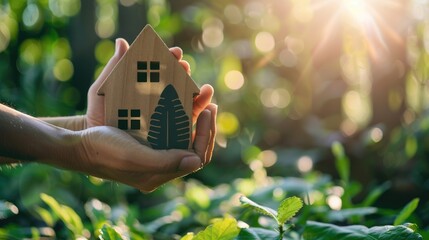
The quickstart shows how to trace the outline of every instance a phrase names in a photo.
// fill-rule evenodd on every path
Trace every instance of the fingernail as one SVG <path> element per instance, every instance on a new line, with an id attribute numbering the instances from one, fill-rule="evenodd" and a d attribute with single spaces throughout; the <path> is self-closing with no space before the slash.
<path id="1" fill-rule="evenodd" d="M 184 158 L 183 158 L 179 166 L 179 170 L 181 171 L 185 171 L 190 172 L 197 170 L 202 167 L 202 163 L 200 158 L 196 156 L 188 156 Z"/>

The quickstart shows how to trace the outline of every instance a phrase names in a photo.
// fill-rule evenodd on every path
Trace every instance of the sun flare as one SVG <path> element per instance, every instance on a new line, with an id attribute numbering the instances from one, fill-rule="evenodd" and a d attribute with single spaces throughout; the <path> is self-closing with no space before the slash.
<path id="1" fill-rule="evenodd" d="M 342 0 L 342 7 L 345 12 L 351 17 L 352 17 L 355 22 L 362 25 L 365 25 L 373 21 L 373 17 L 371 16 L 369 7 L 367 2 L 363 0 Z"/>

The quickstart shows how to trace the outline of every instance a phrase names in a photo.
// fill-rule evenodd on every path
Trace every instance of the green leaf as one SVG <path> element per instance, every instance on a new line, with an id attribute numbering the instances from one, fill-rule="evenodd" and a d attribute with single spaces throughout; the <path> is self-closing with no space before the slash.
<path id="1" fill-rule="evenodd" d="M 410 217 L 417 207 L 419 203 L 419 198 L 415 198 L 404 207 L 400 212 L 396 218 L 394 222 L 394 226 L 404 223 L 406 219 Z"/>
<path id="2" fill-rule="evenodd" d="M 331 211 L 327 214 L 327 218 L 331 221 L 344 221 L 351 218 L 351 217 L 360 216 L 364 216 L 376 213 L 377 212 L 377 208 L 373 207 L 366 207 L 362 208 L 354 208 L 346 209 Z"/>
<path id="3" fill-rule="evenodd" d="M 72 231 L 75 236 L 79 236 L 83 234 L 82 233 L 84 229 L 83 224 L 80 217 L 79 216 L 73 209 L 69 207 L 64 205 L 60 205 L 54 198 L 46 194 L 42 193 L 41 195 L 41 199 L 51 208 L 54 213 L 67 227 L 70 231 Z M 46 220 L 51 221 L 48 219 L 44 219 Z M 41 213 L 40 211 L 38 212 Z"/>
<path id="4" fill-rule="evenodd" d="M 241 230 L 236 240 L 260 240 L 275 239 L 277 240 L 279 237 L 279 233 L 275 231 L 261 228 L 247 228 L 245 229 L 241 229 Z"/>
<path id="5" fill-rule="evenodd" d="M 48 226 L 53 227 L 57 220 L 58 220 L 57 216 L 53 216 L 49 211 L 45 209 L 40 207 L 36 207 L 35 210 L 42 219 Z"/>
<path id="6" fill-rule="evenodd" d="M 418 144 L 417 140 L 415 136 L 408 136 L 406 140 L 405 147 L 405 152 L 408 158 L 412 158 L 417 152 L 418 148 Z"/>
<path id="7" fill-rule="evenodd" d="M 335 160 L 336 167 L 341 179 L 346 183 L 348 183 L 349 179 L 350 171 L 350 164 L 349 160 L 345 154 L 344 149 L 341 143 L 335 141 L 332 145 L 332 153 L 334 154 L 336 161 Z"/>
<path id="8" fill-rule="evenodd" d="M 371 191 L 362 203 L 361 206 L 363 207 L 367 207 L 372 205 L 384 192 L 388 190 L 391 186 L 390 182 L 385 182 Z"/>
<path id="9" fill-rule="evenodd" d="M 108 224 L 104 224 L 102 228 L 98 231 L 100 231 L 99 239 L 102 240 L 123 240 L 123 239 L 119 233 L 113 228 L 109 225 Z"/>
<path id="10" fill-rule="evenodd" d="M 303 236 L 305 240 L 317 240 L 336 239 L 359 240 L 423 240 L 420 234 L 414 232 L 412 229 L 402 225 L 396 226 L 379 226 L 368 228 L 366 226 L 356 225 L 348 226 L 344 227 L 330 224 L 308 221 L 306 227 L 305 227 Z"/>
<path id="11" fill-rule="evenodd" d="M 32 235 L 31 239 L 34 240 L 39 240 L 40 238 L 40 234 L 38 229 L 34 227 L 32 227 L 31 230 L 31 235 Z"/>
<path id="12" fill-rule="evenodd" d="M 63 222 L 65 222 L 66 226 L 76 235 L 81 235 L 84 229 L 82 221 L 78 214 L 71 208 L 67 206 L 63 205 L 62 208 L 62 214 L 60 217 Z"/>
<path id="13" fill-rule="evenodd" d="M 278 221 L 277 216 L 277 212 L 274 210 L 268 207 L 263 206 L 256 203 L 244 196 L 241 196 L 240 198 L 240 202 L 249 206 L 256 211 L 262 214 L 269 216 L 275 220 L 279 225 L 282 224 Z"/>
<path id="14" fill-rule="evenodd" d="M 184 110 L 181 102 L 174 87 L 170 84 L 162 91 L 157 107 L 151 117 L 149 133 L 147 138 L 153 149 L 188 149 L 190 134 L 190 121 Z"/>
<path id="15" fill-rule="evenodd" d="M 209 226 L 204 230 L 198 233 L 193 239 L 194 240 L 226 240 L 233 239 L 238 236 L 240 230 L 237 225 L 237 221 L 233 218 L 231 217 L 227 217 L 217 221 L 211 225 Z"/>
<path id="16" fill-rule="evenodd" d="M 293 196 L 295 197 L 291 197 L 287 198 L 281 202 L 278 211 L 277 219 L 280 224 L 283 224 L 290 219 L 303 207 L 303 203 L 301 199 L 300 198 Z"/>
<path id="17" fill-rule="evenodd" d="M 43 201 L 44 202 L 51 208 L 55 215 L 56 214 L 59 218 L 62 212 L 60 204 L 52 197 L 44 193 L 43 192 L 40 196 Z"/>
<path id="18" fill-rule="evenodd" d="M 179 240 L 192 240 L 194 237 L 194 233 L 188 233 Z"/>

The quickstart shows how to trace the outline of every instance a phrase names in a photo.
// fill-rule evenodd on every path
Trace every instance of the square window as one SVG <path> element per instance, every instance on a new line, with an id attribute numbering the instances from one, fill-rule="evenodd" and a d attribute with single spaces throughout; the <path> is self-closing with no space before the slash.
<path id="1" fill-rule="evenodd" d="M 131 120 L 131 130 L 140 130 L 140 120 Z"/>
<path id="2" fill-rule="evenodd" d="M 128 117 L 128 110 L 126 109 L 118 109 L 118 117 Z"/>
<path id="3" fill-rule="evenodd" d="M 140 82 L 147 82 L 147 72 L 138 72 L 137 75 L 137 81 Z"/>
<path id="4" fill-rule="evenodd" d="M 158 61 L 152 61 L 154 62 L 150 62 L 150 69 L 153 70 L 159 70 L 160 68 L 160 62 Z"/>
<path id="5" fill-rule="evenodd" d="M 128 120 L 118 120 L 118 128 L 122 130 L 127 130 L 128 128 Z"/>
<path id="6" fill-rule="evenodd" d="M 160 73 L 158 72 L 151 72 L 150 75 L 150 82 L 159 82 L 160 80 Z"/>
<path id="7" fill-rule="evenodd" d="M 131 117 L 140 117 L 140 110 L 138 109 L 132 109 L 131 112 Z"/>
<path id="8" fill-rule="evenodd" d="M 138 70 L 147 70 L 147 62 L 145 61 L 139 61 L 138 60 L 137 65 Z"/>

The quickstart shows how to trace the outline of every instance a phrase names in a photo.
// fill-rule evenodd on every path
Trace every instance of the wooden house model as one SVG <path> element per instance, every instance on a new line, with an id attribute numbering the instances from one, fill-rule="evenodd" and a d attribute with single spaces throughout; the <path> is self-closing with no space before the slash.
<path id="1" fill-rule="evenodd" d="M 112 126 L 126 131 L 138 139 L 148 142 L 153 149 L 192 149 L 191 139 L 193 98 L 199 94 L 199 88 L 187 73 L 165 44 L 150 25 L 146 25 L 108 77 L 98 90 L 97 94 L 104 95 L 105 107 L 105 125 Z"/>

